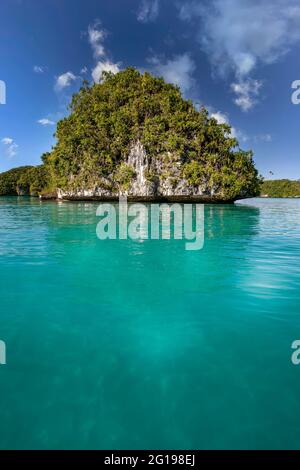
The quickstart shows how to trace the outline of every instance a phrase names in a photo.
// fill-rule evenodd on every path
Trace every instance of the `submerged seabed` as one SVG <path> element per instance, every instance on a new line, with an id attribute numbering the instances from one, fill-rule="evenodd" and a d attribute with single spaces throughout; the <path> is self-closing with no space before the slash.
<path id="1" fill-rule="evenodd" d="M 26 198 L 0 198 L 0 337 L 7 345 L 7 364 L 0 367 L 0 449 L 58 448 L 151 449 L 300 448 L 300 368 L 291 363 L 291 343 L 300 337 L 300 200 L 249 200 L 233 205 L 205 205 L 205 245 L 201 251 L 185 251 L 185 240 L 98 240 L 96 236 L 96 204 L 87 202 L 63 203 Z"/>

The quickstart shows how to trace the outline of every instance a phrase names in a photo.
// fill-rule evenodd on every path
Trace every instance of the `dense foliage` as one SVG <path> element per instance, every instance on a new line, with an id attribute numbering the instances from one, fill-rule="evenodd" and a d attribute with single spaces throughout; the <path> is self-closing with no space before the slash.
<path id="1" fill-rule="evenodd" d="M 296 181 L 285 179 L 275 180 L 264 181 L 261 187 L 261 195 L 271 197 L 280 197 L 278 198 L 287 197 L 300 197 L 300 180 Z"/>
<path id="2" fill-rule="evenodd" d="M 89 86 L 86 82 L 78 93 L 74 95 L 70 107 L 70 115 L 59 122 L 56 131 L 57 143 L 51 153 L 44 154 L 43 159 L 51 175 L 52 184 L 63 189 L 80 187 L 91 188 L 104 178 L 114 186 L 119 185 L 126 187 L 134 175 L 132 169 L 126 167 L 125 161 L 131 146 L 135 142 L 140 141 L 151 159 L 165 159 L 172 155 L 176 161 L 180 160 L 181 175 L 193 186 L 206 185 L 209 192 L 218 194 L 227 199 L 235 199 L 238 195 L 247 196 L 259 194 L 259 180 L 252 158 L 252 153 L 241 150 L 236 139 L 232 136 L 230 127 L 225 124 L 218 124 L 216 120 L 209 117 L 208 113 L 204 108 L 197 112 L 192 102 L 183 99 L 178 87 L 165 83 L 163 79 L 154 77 L 147 73 L 141 74 L 132 67 L 116 74 L 104 73 L 102 83 Z"/>
<path id="3" fill-rule="evenodd" d="M 48 182 L 48 173 L 46 169 L 43 165 L 34 167 L 32 166 L 26 166 L 20 167 L 4 172 L 0 174 L 0 195 L 37 195 L 47 186 Z"/>

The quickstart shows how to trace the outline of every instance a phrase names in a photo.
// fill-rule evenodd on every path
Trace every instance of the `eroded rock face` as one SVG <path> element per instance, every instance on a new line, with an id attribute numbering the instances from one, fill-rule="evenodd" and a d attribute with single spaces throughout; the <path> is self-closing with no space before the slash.
<path id="1" fill-rule="evenodd" d="M 142 144 L 138 141 L 132 146 L 125 163 L 133 172 L 133 176 L 125 189 L 114 181 L 114 175 L 107 179 L 99 182 L 99 184 L 92 188 L 78 188 L 74 190 L 64 190 L 58 189 L 57 195 L 59 199 L 90 198 L 117 198 L 121 195 L 133 198 L 147 198 L 151 199 L 167 197 L 203 197 L 208 198 L 217 196 L 208 191 L 206 187 L 196 187 L 189 185 L 182 175 L 180 158 L 170 154 L 166 154 L 152 159 L 147 154 Z"/>
<path id="2" fill-rule="evenodd" d="M 147 177 L 150 170 L 150 162 L 143 145 L 138 141 L 132 148 L 127 159 L 126 164 L 133 168 L 135 175 L 129 188 L 127 192 L 128 195 L 137 196 L 154 196 L 156 193 L 155 183 L 154 185 Z"/>
<path id="3" fill-rule="evenodd" d="M 203 193 L 200 188 L 195 188 L 189 185 L 187 181 L 181 176 L 181 161 L 173 155 L 169 154 L 162 155 L 161 157 L 151 160 L 146 153 L 142 144 L 138 141 L 132 148 L 130 152 L 126 163 L 134 169 L 135 176 L 127 193 L 128 196 L 155 196 L 159 197 L 176 196 L 201 196 Z"/>

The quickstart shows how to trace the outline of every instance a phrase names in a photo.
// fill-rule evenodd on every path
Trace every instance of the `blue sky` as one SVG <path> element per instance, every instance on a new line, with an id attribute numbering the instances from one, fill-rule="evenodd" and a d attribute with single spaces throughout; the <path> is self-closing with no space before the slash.
<path id="1" fill-rule="evenodd" d="M 67 113 L 67 105 L 73 92 L 79 88 L 82 79 L 98 81 L 102 70 L 117 71 L 130 65 L 163 76 L 166 80 L 180 85 L 185 96 L 194 100 L 197 105 L 202 104 L 221 122 L 225 120 L 231 124 L 242 148 L 254 150 L 256 165 L 265 177 L 282 178 L 300 179 L 299 139 L 300 119 L 300 105 L 293 105 L 291 99 L 292 93 L 291 84 L 300 77 L 300 4 L 298 0 L 108 0 L 0 0 L 0 80 L 6 83 L 6 105 L 0 104 L 0 172 L 23 164 L 39 164 L 42 153 L 50 150 L 54 142 L 55 123 Z"/>

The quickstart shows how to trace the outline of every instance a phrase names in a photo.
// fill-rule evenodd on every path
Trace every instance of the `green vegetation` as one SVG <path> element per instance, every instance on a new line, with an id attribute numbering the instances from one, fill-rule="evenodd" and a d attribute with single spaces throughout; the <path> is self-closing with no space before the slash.
<path id="1" fill-rule="evenodd" d="M 23 167 L 0 174 L 0 194 L 36 194 L 50 192 L 49 188 L 72 191 L 101 187 L 113 192 L 128 190 L 136 175 L 134 167 L 128 164 L 128 156 L 133 145 L 139 142 L 145 150 L 149 163 L 145 172 L 146 180 L 156 186 L 163 180 L 175 190 L 178 184 L 183 182 L 191 195 L 201 189 L 202 194 L 228 200 L 259 195 L 261 182 L 254 165 L 252 152 L 241 150 L 236 139 L 232 136 L 230 126 L 217 123 L 204 108 L 197 112 L 192 102 L 182 98 L 179 88 L 147 73 L 142 74 L 133 68 L 128 68 L 116 74 L 104 73 L 100 84 L 89 85 L 86 81 L 79 92 L 73 96 L 69 115 L 58 123 L 56 133 L 57 142 L 52 151 L 43 155 L 43 165 L 36 167 Z"/>
<path id="2" fill-rule="evenodd" d="M 118 183 L 121 189 L 126 190 L 129 188 L 131 182 L 135 175 L 135 171 L 133 167 L 123 162 L 118 166 L 118 167 L 115 173 L 115 179 L 116 183 Z"/>
<path id="3" fill-rule="evenodd" d="M 295 181 L 286 179 L 279 180 L 274 180 L 264 181 L 261 187 L 261 195 L 263 196 L 283 198 L 286 197 L 300 197 L 300 180 Z"/>
<path id="4" fill-rule="evenodd" d="M 31 195 L 35 196 L 39 194 L 46 186 L 48 182 L 48 173 L 46 169 L 43 165 L 34 167 L 32 166 L 26 166 L 20 167 L 4 172 L 0 174 L 0 195 Z"/>
<path id="5" fill-rule="evenodd" d="M 207 194 L 217 194 L 225 199 L 233 199 L 239 196 L 253 196 L 259 194 L 260 181 L 252 159 L 252 153 L 241 150 L 236 139 L 232 137 L 230 126 L 223 124 L 218 124 L 216 120 L 209 118 L 208 112 L 204 108 L 197 112 L 192 102 L 183 99 L 178 87 L 165 83 L 163 79 L 154 77 L 147 73 L 141 74 L 133 68 L 129 68 L 117 74 L 104 73 L 101 84 L 94 84 L 90 88 L 86 82 L 78 93 L 74 95 L 70 106 L 71 114 L 59 122 L 56 131 L 57 143 L 51 152 L 44 155 L 43 160 L 49 170 L 53 184 L 61 189 L 92 188 L 97 186 L 101 180 L 110 181 L 113 189 L 130 186 L 130 179 L 134 177 L 134 171 L 126 166 L 126 159 L 133 143 L 141 142 L 152 162 L 159 161 L 163 164 L 170 155 L 180 162 L 181 173 L 180 177 L 186 178 L 189 184 L 195 187 L 202 185 Z M 152 178 L 159 175 L 150 174 Z"/>

